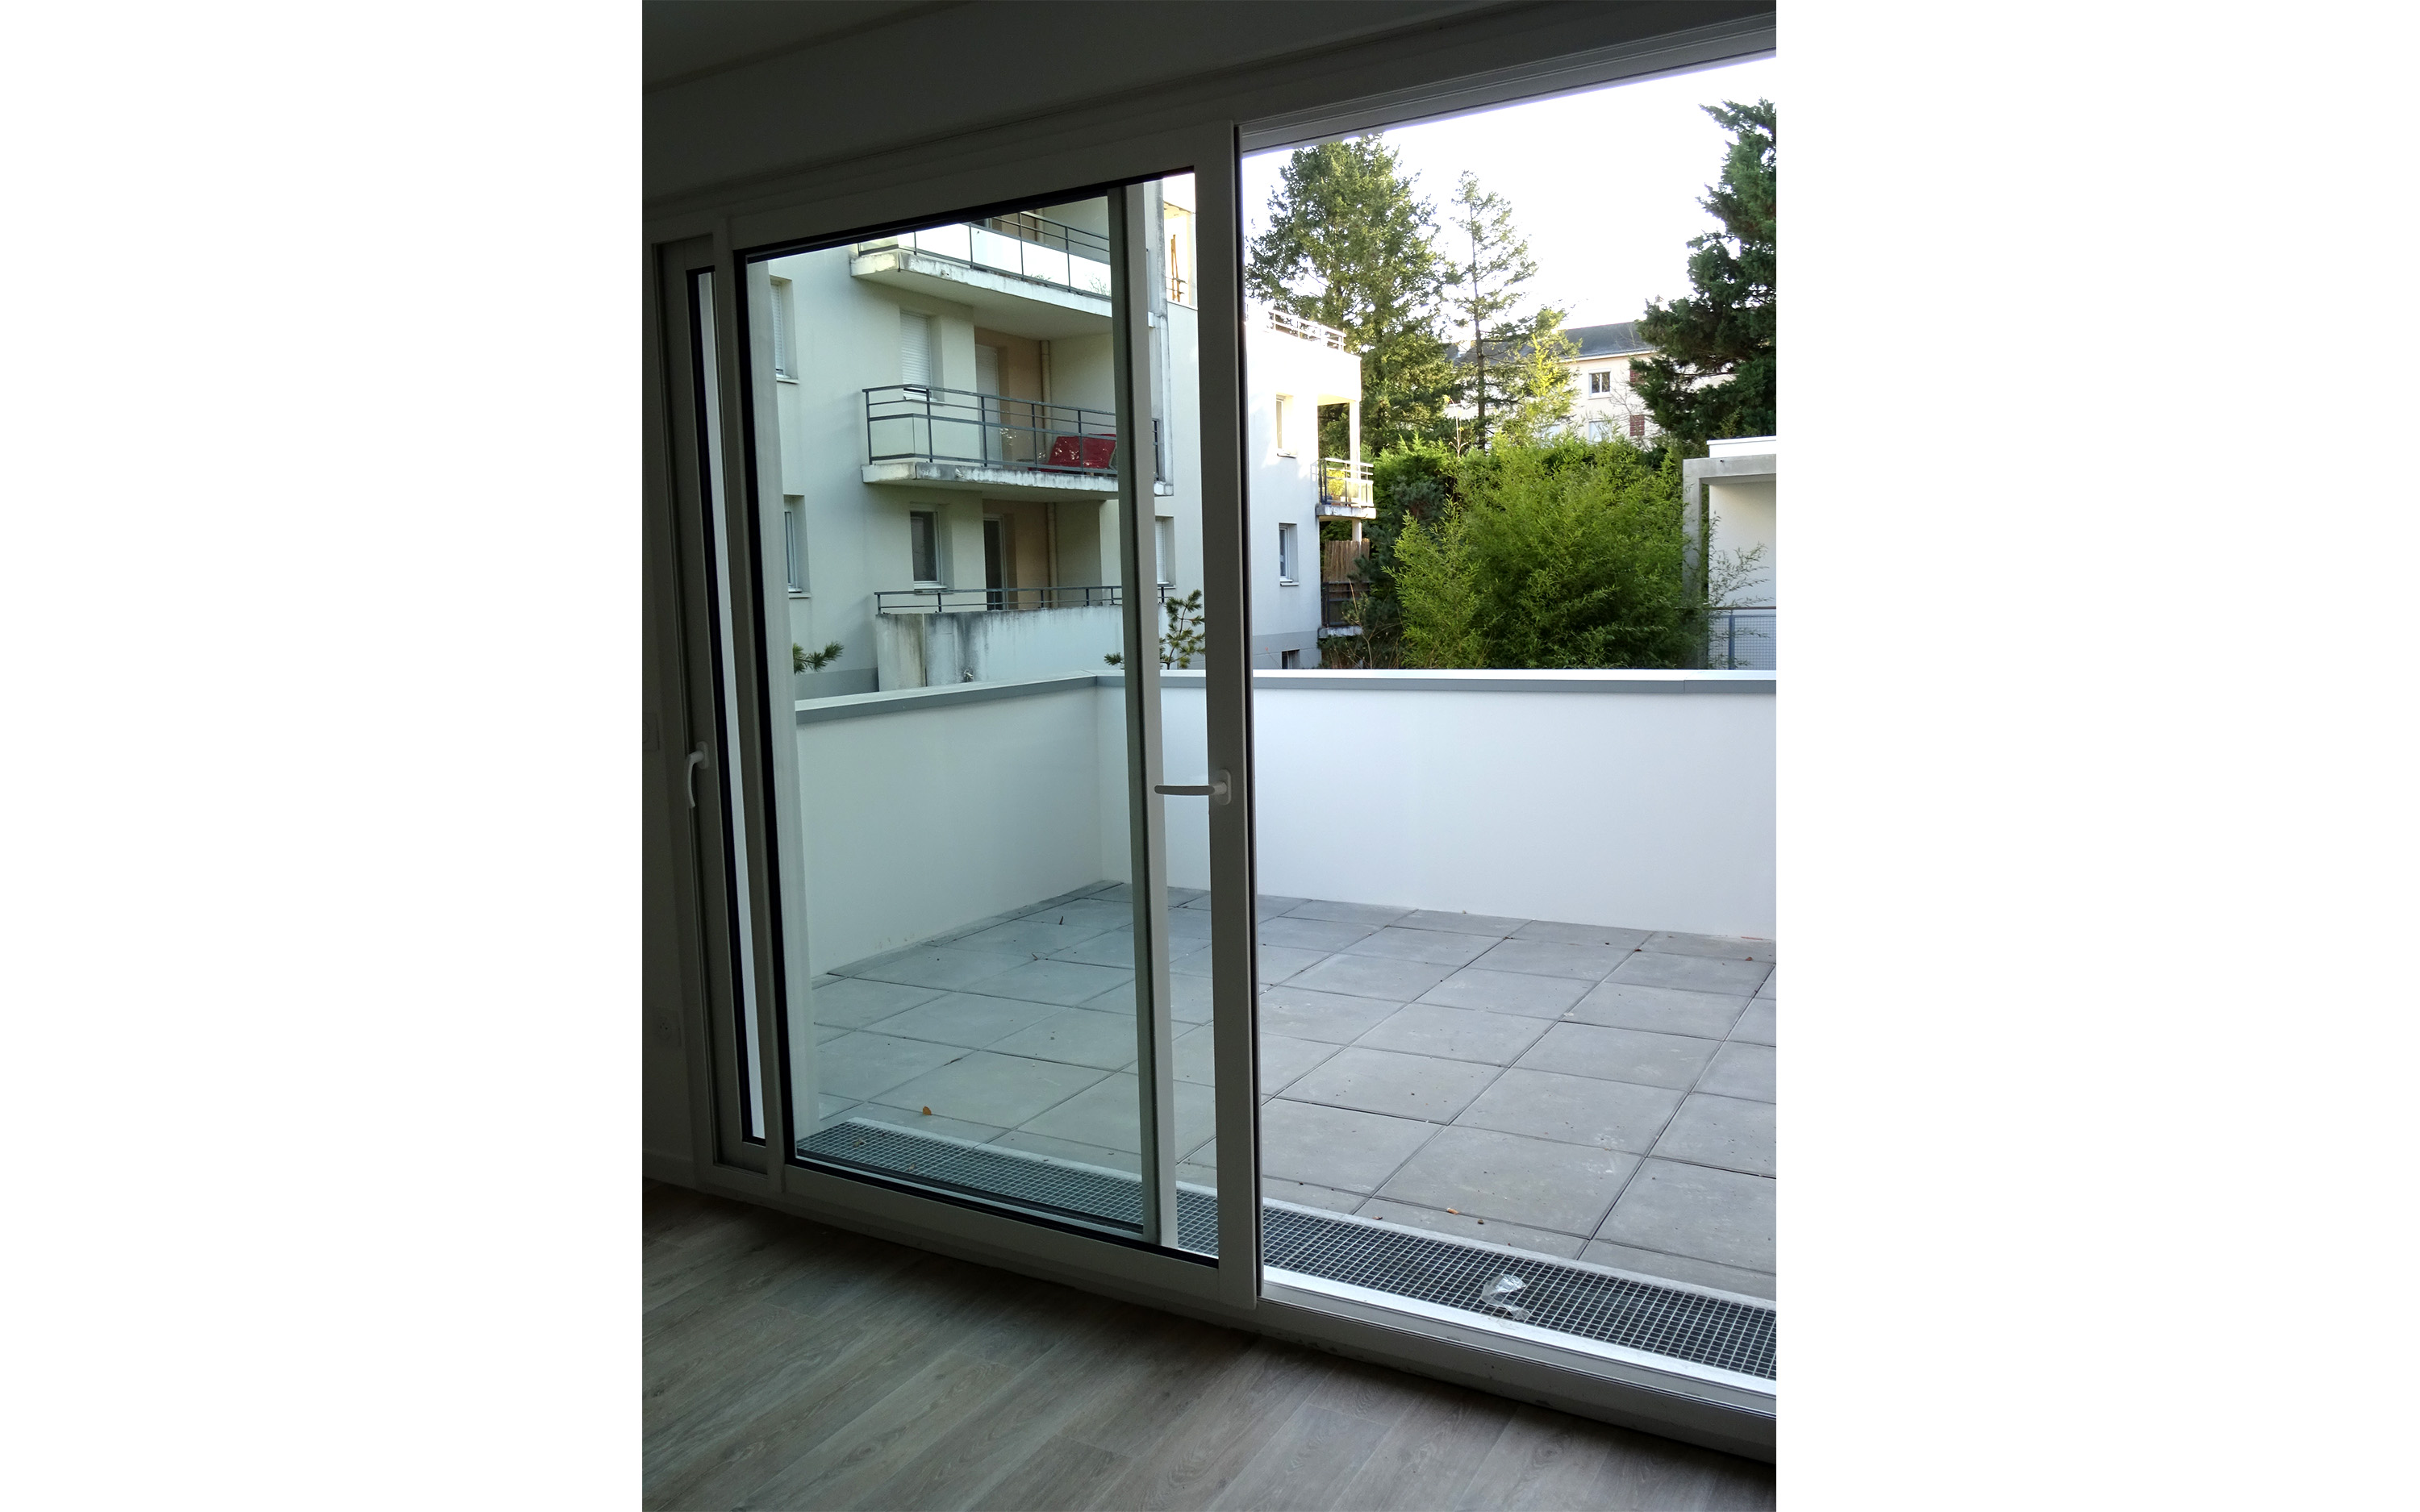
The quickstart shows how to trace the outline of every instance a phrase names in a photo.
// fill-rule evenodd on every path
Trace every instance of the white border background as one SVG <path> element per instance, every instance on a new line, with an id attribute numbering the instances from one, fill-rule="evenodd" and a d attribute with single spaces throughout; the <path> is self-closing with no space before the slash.
<path id="1" fill-rule="evenodd" d="M 17 16 L 5 114 L 19 234 L 8 241 L 7 889 L 0 924 L 10 1038 L 0 1112 L 17 1155 L 9 1424 L 22 1504 L 595 1504 L 633 1495 L 638 1463 L 638 20 L 635 8 L 136 10 Z M 1792 669 L 1782 696 L 1782 930 L 1793 947 L 1783 1119 L 1784 1498 L 1838 1507 L 2366 1505 L 2401 1481 L 2411 1320 L 2411 622 L 2396 585 L 2413 558 L 2409 14 L 2139 6 L 2002 10 L 1844 3 L 1787 12 Z"/>

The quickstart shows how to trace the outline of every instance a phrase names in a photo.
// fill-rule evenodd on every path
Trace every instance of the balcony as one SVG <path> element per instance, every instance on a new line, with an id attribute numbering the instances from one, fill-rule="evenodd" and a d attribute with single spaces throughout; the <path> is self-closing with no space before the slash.
<path id="1" fill-rule="evenodd" d="M 1322 459 L 1319 476 L 1319 496 L 1316 511 L 1317 517 L 1375 520 L 1372 465 L 1367 462 L 1330 457 Z"/>
<path id="2" fill-rule="evenodd" d="M 1612 671 L 1261 674 L 1254 681 L 1257 899 L 1258 1119 L 1268 1232 L 1309 1223 L 1341 1242 L 1437 1244 L 1530 1288 L 1649 1284 L 1680 1303 L 1710 1293 L 1770 1326 L 1775 1268 L 1776 951 L 1773 935 L 1773 680 L 1768 674 Z M 985 687 L 942 686 L 799 706 L 799 770 L 825 778 L 804 789 L 819 1116 L 803 1147 L 908 1180 L 932 1180 L 921 1154 L 946 1156 L 971 1192 L 1052 1189 L 1072 1211 L 1130 1204 L 1138 1163 L 1133 895 L 1115 867 L 1127 833 L 1101 797 L 1125 729 L 1123 676 L 1095 669 Z M 1171 809 L 1169 942 L 1179 1196 L 1198 1215 L 1216 1203 L 1206 841 L 1199 818 Z M 1352 1285 L 1416 1298 L 1470 1326 L 1566 1327 L 1471 1296 L 1421 1293 L 1421 1276 L 1374 1261 Z M 1367 812 L 1415 816 L 1334 840 L 1337 742 L 1378 730 L 1392 754 L 1360 772 L 1357 801 Z M 831 772 L 909 770 L 942 748 L 984 753 L 955 782 L 920 788 L 914 803 L 878 804 Z M 1171 728 L 1200 729 L 1202 673 L 1160 674 Z M 970 835 L 985 836 L 985 864 L 925 866 L 923 856 L 963 857 Z M 1215 1248 L 1216 1227 L 1195 1226 L 1187 1243 Z M 1714 803 L 1670 803 L 1688 791 L 1724 794 Z"/>
<path id="3" fill-rule="evenodd" d="M 1108 328 L 1110 316 L 1111 271 L 1107 239 L 1098 234 L 1032 214 L 1019 213 L 939 226 L 855 244 L 849 268 L 853 276 L 974 306 L 985 326 L 1042 339 L 1096 333 Z"/>
<path id="4" fill-rule="evenodd" d="M 1772 607 L 1718 607 L 1710 612 L 1706 667 L 1712 670 L 1773 671 L 1776 670 L 1777 610 Z"/>
<path id="5" fill-rule="evenodd" d="M 1117 491 L 1117 416 L 1111 411 L 923 385 L 898 384 L 864 390 L 866 456 L 861 482 L 977 491 L 1011 489 L 1022 497 L 1066 500 L 1109 496 Z M 1156 419 L 1152 428 L 1156 480 L 1165 478 L 1164 449 Z M 1155 481 L 1155 493 L 1173 492 L 1164 481 Z"/>

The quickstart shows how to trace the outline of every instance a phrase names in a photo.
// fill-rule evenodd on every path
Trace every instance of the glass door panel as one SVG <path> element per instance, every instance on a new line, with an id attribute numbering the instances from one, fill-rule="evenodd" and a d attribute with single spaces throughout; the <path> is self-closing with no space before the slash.
<path id="1" fill-rule="evenodd" d="M 1144 266 L 1156 230 L 1140 191 L 1119 191 L 747 260 L 749 447 L 770 678 L 789 717 L 772 753 L 794 764 L 795 792 L 772 825 L 797 864 L 791 939 L 804 951 L 782 1032 L 793 1159 L 819 1169 L 988 1204 L 1146 1242 L 1174 1242 L 1170 1182 L 1178 1161 L 1208 1137 L 1205 1094 L 1171 1091 L 1172 1049 L 1160 811 L 1156 705 L 1128 674 L 1158 636 L 1150 507 L 1170 443 L 1148 380 L 1154 322 L 1124 268 Z"/>

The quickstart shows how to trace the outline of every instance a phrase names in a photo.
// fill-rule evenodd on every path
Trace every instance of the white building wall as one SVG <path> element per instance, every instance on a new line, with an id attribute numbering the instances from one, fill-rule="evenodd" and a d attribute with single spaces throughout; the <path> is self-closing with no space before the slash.
<path id="1" fill-rule="evenodd" d="M 1317 504 L 1320 453 L 1317 409 L 1321 405 L 1359 404 L 1360 366 L 1357 355 L 1272 330 L 1257 318 L 1246 322 L 1245 376 L 1248 402 L 1246 447 L 1249 520 L 1246 562 L 1250 592 L 1252 666 L 1278 669 L 1286 652 L 1295 652 L 1304 667 L 1317 667 L 1320 604 Z M 1297 572 L 1292 585 L 1280 581 L 1279 524 L 1295 526 Z M 1280 451 L 1277 400 L 1283 395 L 1295 400 L 1287 449 Z"/>

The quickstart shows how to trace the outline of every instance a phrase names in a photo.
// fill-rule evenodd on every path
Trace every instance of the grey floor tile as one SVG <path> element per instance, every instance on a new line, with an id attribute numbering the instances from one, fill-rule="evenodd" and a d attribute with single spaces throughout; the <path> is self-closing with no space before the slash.
<path id="1" fill-rule="evenodd" d="M 983 1048 L 1060 1011 L 1053 1005 L 963 993 L 949 993 L 880 1021 L 879 1033 L 970 1048 Z"/>
<path id="2" fill-rule="evenodd" d="M 1295 983 L 1262 991 L 1258 1017 L 1262 1034 L 1342 1044 L 1353 1042 L 1393 1013 L 1401 1004 L 1359 996 L 1312 990 Z"/>
<path id="3" fill-rule="evenodd" d="M 1005 1131 L 1000 1127 L 947 1118 L 937 1115 L 927 1116 L 913 1108 L 900 1108 L 871 1102 L 858 1104 L 849 1117 L 891 1125 L 921 1133 L 944 1135 L 975 1143 L 985 1143 L 995 1139 Z"/>
<path id="4" fill-rule="evenodd" d="M 1475 1128 L 1452 1127 L 1441 1131 L 1380 1188 L 1376 1196 L 1435 1209 L 1449 1208 L 1478 1216 L 1588 1238 L 1638 1164 L 1638 1157 L 1587 1146 L 1556 1143 Z"/>
<path id="5" fill-rule="evenodd" d="M 1108 932 L 1106 927 L 1094 923 L 1063 925 L 1053 922 L 1054 915 L 1020 918 L 956 937 L 949 943 L 960 949 L 995 949 L 1018 951 L 1036 956 L 1050 956 Z"/>
<path id="6" fill-rule="evenodd" d="M 1772 1272 L 1775 1268 L 1775 1180 L 1768 1178 L 1652 1159 L 1645 1162 L 1594 1237 L 1613 1243 L 1712 1261 L 1750 1271 Z"/>
<path id="7" fill-rule="evenodd" d="M 1752 1271 L 1591 1240 L 1585 1247 L 1580 1259 L 1616 1269 L 1772 1301 L 1776 1296 L 1775 1276 L 1770 1273 Z"/>
<path id="8" fill-rule="evenodd" d="M 1218 1174 L 1214 1166 L 1194 1164 L 1187 1162 L 1177 1165 L 1176 1175 L 1179 1181 L 1216 1190 L 1218 1183 Z"/>
<path id="9" fill-rule="evenodd" d="M 1587 992 L 1572 1009 L 1571 1017 L 1580 1023 L 1719 1040 L 1728 1034 L 1750 1001 L 1745 997 L 1675 989 L 1625 984 L 1620 972 Z"/>
<path id="10" fill-rule="evenodd" d="M 1131 971 L 1135 961 L 1134 936 L 1131 928 L 1104 932 L 1078 944 L 1055 952 L 1051 958 Z M 1206 935 L 1199 937 L 1170 937 L 1171 961 L 1175 962 L 1207 949 L 1209 942 Z"/>
<path id="11" fill-rule="evenodd" d="M 1259 1088 L 1264 1095 L 1279 1093 L 1337 1052 L 1336 1044 L 1310 1039 L 1297 1039 L 1263 1030 L 1258 1044 Z"/>
<path id="12" fill-rule="evenodd" d="M 1213 981 L 1209 976 L 1172 975 L 1171 1015 L 1176 1021 L 1198 1024 L 1208 1023 L 1213 1019 Z M 1131 990 L 1122 994 L 1108 995 L 1109 1002 L 1102 999 L 1088 1000 L 1084 1007 L 1098 1010 L 1113 1006 L 1116 1011 L 1131 1014 L 1134 1009 Z"/>
<path id="13" fill-rule="evenodd" d="M 1310 968 L 1333 958 L 1324 951 L 1281 946 L 1262 945 L 1256 950 L 1257 980 L 1264 985 L 1288 981 Z M 1207 952 L 1194 959 L 1207 960 Z"/>
<path id="14" fill-rule="evenodd" d="M 1515 938 L 1497 943 L 1472 964 L 1482 969 L 1517 972 L 1592 981 L 1600 980 L 1624 961 L 1625 953 L 1611 947 Z"/>
<path id="15" fill-rule="evenodd" d="M 835 1099 L 819 1095 L 816 1127 L 820 1129 L 845 1120 L 853 1110 L 863 1105 L 852 1101 Z"/>
<path id="16" fill-rule="evenodd" d="M 1264 947 L 1275 945 L 1331 953 L 1373 934 L 1373 926 L 1329 920 L 1281 916 L 1277 918 L 1260 919 L 1257 937 Z"/>
<path id="17" fill-rule="evenodd" d="M 1776 1058 L 1774 1047 L 1736 1041 L 1722 1045 L 1698 1085 L 1699 1091 L 1771 1103 L 1776 1101 Z"/>
<path id="18" fill-rule="evenodd" d="M 1652 931 L 1591 924 L 1551 921 L 1530 921 L 1514 932 L 1515 937 L 1542 942 L 1603 947 L 1627 951 L 1642 944 Z"/>
<path id="19" fill-rule="evenodd" d="M 1688 1096 L 1653 1148 L 1655 1157 L 1768 1177 L 1776 1176 L 1776 1105 L 1769 1103 L 1697 1093 Z"/>
<path id="20" fill-rule="evenodd" d="M 1199 941 L 1205 945 L 1210 941 L 1215 926 L 1213 915 L 1205 903 L 1171 909 L 1167 917 L 1167 927 L 1171 939 L 1189 939 Z"/>
<path id="21" fill-rule="evenodd" d="M 989 995 L 1018 998 L 1072 1007 L 1132 982 L 1132 972 L 1066 961 L 1028 960 L 967 985 L 967 990 Z"/>
<path id="22" fill-rule="evenodd" d="M 874 1100 L 900 1108 L 932 1107 L 936 1116 L 1002 1127 L 1018 1125 L 1103 1079 L 1105 1073 L 1094 1069 L 979 1051 L 887 1089 Z"/>
<path id="23" fill-rule="evenodd" d="M 819 1093 L 828 1096 L 861 1100 L 872 1098 L 969 1052 L 954 1047 L 861 1031 L 817 1047 L 816 1069 Z"/>
<path id="24" fill-rule="evenodd" d="M 1544 1019 L 1560 1018 L 1590 989 L 1589 981 L 1465 966 L 1419 998 L 1425 1003 Z"/>
<path id="25" fill-rule="evenodd" d="M 1643 942 L 1641 948 L 1647 952 L 1694 955 L 1716 959 L 1759 961 L 1771 965 L 1776 960 L 1774 940 L 1668 932 L 1658 932 Z"/>
<path id="26" fill-rule="evenodd" d="M 1288 913 L 1295 917 L 1358 924 L 1374 929 L 1393 922 L 1410 912 L 1409 908 L 1394 905 L 1320 900 L 1297 900 Z M 1270 917 L 1269 901 L 1264 900 L 1261 912 L 1263 918 Z"/>
<path id="27" fill-rule="evenodd" d="M 1136 1020 L 1122 1015 L 1091 1011 L 1079 1008 L 1059 1011 L 1001 1039 L 990 1047 L 1001 1054 L 1114 1071 L 1131 1067 L 1138 1059 L 1139 1031 Z"/>
<path id="28" fill-rule="evenodd" d="M 1655 986 L 1750 996 L 1773 971 L 1767 963 L 1640 951 L 1630 953 L 1620 964 L 1612 979 L 1625 985 Z"/>
<path id="29" fill-rule="evenodd" d="M 1365 1194 L 1340 1191 L 1301 1182 L 1264 1178 L 1263 1191 L 1264 1198 L 1339 1212 L 1353 1212 L 1367 1200 Z"/>
<path id="30" fill-rule="evenodd" d="M 1394 927 L 1436 931 L 1501 938 L 1512 935 L 1528 921 L 1516 918 L 1434 910 L 1416 910 L 1394 922 Z"/>
<path id="31" fill-rule="evenodd" d="M 1280 1099 L 1264 1103 L 1260 1111 L 1264 1178 L 1297 1181 L 1339 1191 L 1373 1192 L 1432 1136 L 1450 1133 L 1429 1123 Z"/>
<path id="32" fill-rule="evenodd" d="M 1587 1241 L 1580 1236 L 1532 1228 L 1497 1219 L 1493 1222 L 1468 1213 L 1458 1213 L 1374 1197 L 1358 1208 L 1357 1216 L 1567 1258 L 1577 1258 Z"/>
<path id="33" fill-rule="evenodd" d="M 1489 949 L 1497 938 L 1429 930 L 1408 929 L 1388 926 L 1342 948 L 1350 953 L 1454 966 L 1464 966 Z"/>
<path id="34" fill-rule="evenodd" d="M 1001 1148 L 1048 1156 L 1083 1165 L 1129 1173 L 1140 1173 L 1140 1158 L 1138 1153 L 1019 1131 L 1009 1131 L 992 1142 Z"/>
<path id="35" fill-rule="evenodd" d="M 1093 902 L 1120 905 L 1130 904 L 1133 897 L 1133 887 L 1127 883 L 1103 884 L 1084 896 Z M 1172 887 L 1169 889 L 1172 903 L 1181 903 L 1199 894 Z"/>
<path id="36" fill-rule="evenodd" d="M 1356 1042 L 1364 1047 L 1508 1066 L 1530 1047 L 1548 1027 L 1547 1020 L 1419 1002 L 1404 1007 Z"/>
<path id="37" fill-rule="evenodd" d="M 1636 1154 L 1649 1152 L 1681 1103 L 1683 1093 L 1671 1089 L 1518 1068 L 1507 1071 L 1457 1119 L 1457 1125 Z"/>
<path id="38" fill-rule="evenodd" d="M 862 1027 L 882 1018 L 932 999 L 941 989 L 845 977 L 813 988 L 810 999 L 812 1011 L 816 1025 L 845 1027 Z"/>
<path id="39" fill-rule="evenodd" d="M 937 989 L 961 989 L 1031 960 L 1028 952 L 939 946 L 912 948 L 846 967 L 847 976 Z"/>
<path id="40" fill-rule="evenodd" d="M 1408 1002 L 1426 993 L 1452 973 L 1452 966 L 1361 955 L 1340 954 L 1331 956 L 1291 978 L 1291 984 L 1314 990 L 1383 999 L 1398 1004 Z"/>
<path id="41" fill-rule="evenodd" d="M 1720 1045 L 1720 1041 L 1573 1023 L 1560 1023 L 1551 1026 L 1545 1035 L 1517 1062 L 1522 1068 L 1685 1090 L 1693 1087 Z"/>
<path id="42" fill-rule="evenodd" d="M 1120 1073 L 1104 1078 L 1056 1106 L 1020 1123 L 1019 1132 L 1127 1151 L 1140 1150 L 1139 1085 L 1135 1075 Z M 1180 1159 L 1215 1134 L 1212 1089 L 1193 1084 L 1176 1083 L 1176 1127 Z"/>
<path id="43" fill-rule="evenodd" d="M 1171 906 L 1183 906 L 1210 896 L 1206 889 L 1201 889 L 1170 886 L 1166 891 Z M 1116 888 L 1125 888 L 1128 885 L 1119 884 Z M 1105 892 L 1102 896 L 1107 899 L 1109 894 Z"/>
<path id="44" fill-rule="evenodd" d="M 1131 928 L 1134 915 L 1130 900 L 1106 901 L 1095 897 L 1052 904 L 1043 904 L 1021 916 L 1034 922 L 1064 928 L 1098 932 L 1115 928 Z"/>
<path id="45" fill-rule="evenodd" d="M 1493 1065 L 1352 1046 L 1341 1050 L 1284 1089 L 1284 1098 L 1440 1123 L 1449 1122 L 1500 1074 Z"/>
<path id="46" fill-rule="evenodd" d="M 1256 918 L 1268 918 L 1287 914 L 1312 903 L 1309 899 L 1263 894 L 1256 897 Z M 1188 905 L 1206 909 L 1211 905 L 1207 897 L 1194 904 Z M 1326 918 L 1330 916 L 1321 914 L 1313 914 L 1307 917 Z"/>
<path id="47" fill-rule="evenodd" d="M 1756 998 L 1730 1029 L 1730 1037 L 1736 1040 L 1769 1045 L 1777 1045 L 1775 1000 L 1769 997 Z"/>
<path id="48" fill-rule="evenodd" d="M 1776 996 L 1777 966 L 1776 970 L 1766 978 L 1763 983 L 1758 990 L 1757 996 L 1770 998 Z"/>
<path id="49" fill-rule="evenodd" d="M 853 1032 L 850 1027 L 840 1026 L 829 1026 L 817 1025 L 814 1029 L 814 1042 L 820 1044 L 845 1034 Z"/>
<path id="50" fill-rule="evenodd" d="M 1173 1026 L 1176 1031 L 1173 1045 L 1175 1062 L 1173 1073 L 1177 1080 L 1215 1087 L 1215 1035 L 1208 1025 L 1187 1026 L 1180 1023 Z M 1122 1069 L 1132 1070 L 1140 1057 L 1131 1053 Z"/>

